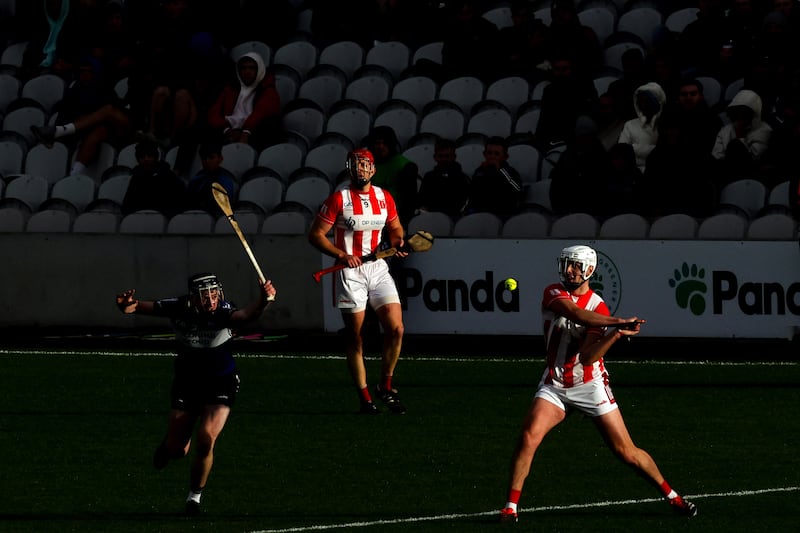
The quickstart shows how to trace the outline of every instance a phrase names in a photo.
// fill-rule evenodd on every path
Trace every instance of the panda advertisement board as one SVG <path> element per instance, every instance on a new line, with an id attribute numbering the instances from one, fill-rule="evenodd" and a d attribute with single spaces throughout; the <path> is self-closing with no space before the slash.
<path id="1" fill-rule="evenodd" d="M 580 244 L 591 246 L 598 253 L 598 266 L 590 281 L 591 287 L 603 297 L 613 315 L 624 317 L 636 316 L 648 320 L 640 335 L 656 337 L 767 338 L 791 338 L 800 326 L 800 249 L 795 241 L 640 241 L 624 240 L 583 241 L 574 240 L 450 239 L 440 238 L 429 252 L 410 256 L 392 266 L 404 303 L 405 331 L 422 334 L 542 335 L 541 302 L 545 286 L 559 281 L 557 258 L 564 247 Z M 331 304 L 332 276 L 326 276 L 323 289 L 325 330 L 334 332 L 343 326 L 339 314 Z M 508 277 L 517 280 L 517 289 L 509 290 L 504 282 Z"/>

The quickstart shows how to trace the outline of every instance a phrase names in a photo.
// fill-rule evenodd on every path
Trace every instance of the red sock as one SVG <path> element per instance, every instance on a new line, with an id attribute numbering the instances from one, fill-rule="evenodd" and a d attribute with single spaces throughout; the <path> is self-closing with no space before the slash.
<path id="1" fill-rule="evenodd" d="M 660 489 L 665 497 L 668 498 L 672 498 L 678 495 L 675 493 L 665 479 L 660 486 Z"/>
<path id="2" fill-rule="evenodd" d="M 371 402 L 372 400 L 369 390 L 367 386 L 363 387 L 365 388 L 360 388 L 359 391 L 359 395 L 362 400 L 366 402 Z"/>
<path id="3" fill-rule="evenodd" d="M 392 375 L 387 375 L 389 376 L 384 376 L 383 380 L 382 389 L 385 390 L 391 390 L 392 388 Z"/>
<path id="4" fill-rule="evenodd" d="M 513 503 L 518 505 L 521 494 L 521 490 L 517 490 L 511 489 L 509 491 L 508 498 L 508 502 L 509 502 Z"/>

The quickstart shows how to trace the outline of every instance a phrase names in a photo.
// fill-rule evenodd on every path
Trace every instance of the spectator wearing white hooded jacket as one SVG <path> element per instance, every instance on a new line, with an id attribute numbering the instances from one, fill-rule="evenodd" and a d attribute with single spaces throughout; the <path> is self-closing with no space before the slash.
<path id="1" fill-rule="evenodd" d="M 629 120 L 625 123 L 619 137 L 618 143 L 632 144 L 636 158 L 636 163 L 640 170 L 644 172 L 647 158 L 657 144 L 658 138 L 658 122 L 666 102 L 666 94 L 660 85 L 654 82 L 649 82 L 639 87 L 634 91 L 633 102 L 637 117 Z"/>
<path id="2" fill-rule="evenodd" d="M 759 163 L 767 150 L 772 133 L 772 127 L 761 119 L 762 105 L 762 100 L 756 92 L 744 89 L 738 92 L 727 107 L 726 113 L 731 122 L 722 127 L 718 132 L 712 154 L 714 158 L 723 163 L 723 179 L 730 181 L 743 177 L 753 177 L 757 171 Z"/>
<path id="3" fill-rule="evenodd" d="M 222 135 L 225 142 L 241 142 L 250 144 L 258 150 L 279 140 L 280 124 L 280 97 L 275 86 L 274 76 L 266 70 L 263 59 L 257 52 L 248 52 L 239 57 L 236 63 L 236 71 L 238 83 L 226 85 L 210 108 L 208 114 L 208 125 L 214 132 Z"/>

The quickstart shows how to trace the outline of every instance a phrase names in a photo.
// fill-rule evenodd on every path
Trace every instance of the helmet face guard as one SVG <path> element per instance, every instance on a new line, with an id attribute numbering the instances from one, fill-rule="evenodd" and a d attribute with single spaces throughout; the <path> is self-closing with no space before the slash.
<path id="1" fill-rule="evenodd" d="M 573 290 L 589 279 L 596 269 L 597 263 L 597 255 L 594 249 L 587 246 L 579 245 L 568 247 L 563 249 L 557 261 L 560 280 L 569 290 Z M 583 279 L 578 282 L 569 281 L 569 276 L 568 271 L 570 267 L 579 271 Z"/>
<path id="2" fill-rule="evenodd" d="M 346 162 L 346 169 L 351 180 L 353 182 L 360 187 L 362 187 L 368 184 L 375 172 L 374 158 L 371 152 L 363 147 L 352 151 L 348 154 Z"/>
<path id="3" fill-rule="evenodd" d="M 192 275 L 188 281 L 189 295 L 191 300 L 198 309 L 206 311 L 214 311 L 220 302 L 224 297 L 222 286 L 218 279 L 214 274 L 206 273 Z"/>

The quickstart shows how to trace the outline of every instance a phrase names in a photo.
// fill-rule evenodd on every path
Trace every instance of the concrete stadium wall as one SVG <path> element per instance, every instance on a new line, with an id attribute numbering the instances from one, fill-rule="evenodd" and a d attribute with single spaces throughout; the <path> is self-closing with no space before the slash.
<path id="1" fill-rule="evenodd" d="M 256 275 L 239 241 L 233 235 L 191 236 L 163 235 L 139 235 L 29 234 L 4 234 L 0 239 L 2 250 L 0 274 L 5 282 L 0 285 L 0 327 L 21 327 L 132 328 L 166 326 L 164 319 L 124 315 L 116 309 L 115 295 L 125 288 L 136 288 L 138 297 L 146 299 L 174 296 L 186 293 L 186 278 L 192 273 L 210 271 L 218 275 L 223 282 L 226 298 L 241 306 L 245 305 L 257 296 Z M 322 329 L 321 288 L 311 279 L 311 273 L 320 268 L 320 254 L 310 246 L 304 236 L 268 236 L 256 235 L 248 239 L 265 275 L 273 280 L 279 292 L 277 300 L 262 317 L 263 324 L 276 329 Z"/>

